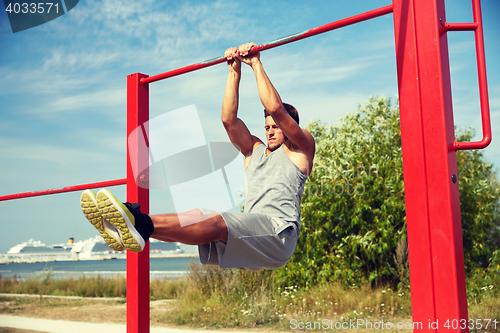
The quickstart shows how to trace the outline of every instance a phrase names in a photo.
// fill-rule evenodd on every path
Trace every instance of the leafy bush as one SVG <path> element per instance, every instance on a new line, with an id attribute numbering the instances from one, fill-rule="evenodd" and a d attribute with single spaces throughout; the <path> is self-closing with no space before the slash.
<path id="1" fill-rule="evenodd" d="M 276 287 L 274 272 L 270 271 L 252 272 L 234 269 L 222 269 L 212 266 L 202 266 L 192 261 L 188 278 L 188 288 L 179 300 L 179 304 L 172 311 L 168 311 L 159 321 L 184 325 L 215 328 L 230 327 L 255 327 L 268 326 L 284 329 L 290 329 L 290 320 L 294 318 L 304 321 L 320 320 L 326 318 L 337 321 L 347 321 L 351 319 L 390 316 L 408 317 L 412 314 L 409 293 L 400 293 L 389 288 L 372 289 L 369 285 L 353 286 L 347 290 L 338 283 L 321 284 L 310 288 L 299 288 L 295 285 Z"/>
<path id="2" fill-rule="evenodd" d="M 500 249 L 500 184 L 491 164 L 485 161 L 482 150 L 467 150 L 457 152 L 457 159 L 459 180 L 461 215 L 464 250 L 464 256 L 466 271 L 469 277 L 477 268 L 483 270 L 490 265 L 494 251 Z M 470 141 L 474 134 L 473 129 L 457 135 L 457 141 Z"/>
<path id="3" fill-rule="evenodd" d="M 306 185 L 303 198 L 301 223 L 302 231 L 293 259 L 277 274 L 289 284 L 297 284 L 303 286 L 311 286 L 326 281 L 341 281 L 347 286 L 366 283 L 375 284 L 382 284 L 393 281 L 393 275 L 387 263 L 393 263 L 393 254 L 399 242 L 406 233 L 406 224 L 401 149 L 401 140 L 398 109 L 391 106 L 390 100 L 383 98 L 371 98 L 367 105 L 355 114 L 348 114 L 341 122 L 339 126 L 328 127 L 318 122 L 312 122 L 307 128 L 316 139 L 317 149 L 313 171 Z"/>
<path id="4" fill-rule="evenodd" d="M 399 110 L 389 99 L 382 97 L 372 97 L 364 107 L 358 107 L 358 113 L 346 115 L 337 126 L 328 126 L 316 121 L 306 126 L 316 140 L 317 148 L 313 171 L 306 184 L 303 197 L 301 222 L 302 228 L 295 254 L 287 265 L 276 273 L 279 282 L 285 285 L 313 286 L 328 281 L 339 281 L 346 287 L 356 284 L 384 285 L 388 283 L 403 289 L 408 288 L 408 273 L 406 253 L 400 244 L 406 236 L 406 223 Z M 500 246 L 500 186 L 492 167 L 484 158 L 482 151 L 461 151 L 457 153 L 466 271 L 469 277 L 476 268 L 485 269 L 491 263 L 492 253 Z M 468 130 L 457 135 L 458 141 L 469 141 L 473 135 L 473 130 Z"/>

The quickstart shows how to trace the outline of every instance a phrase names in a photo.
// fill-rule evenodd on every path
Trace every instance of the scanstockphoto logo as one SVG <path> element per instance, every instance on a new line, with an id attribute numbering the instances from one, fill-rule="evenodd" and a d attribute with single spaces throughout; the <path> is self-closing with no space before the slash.
<path id="1" fill-rule="evenodd" d="M 78 4 L 79 0 L 48 0 L 44 1 L 22 0 L 4 0 L 5 7 L 13 33 L 19 32 L 51 21 L 65 14 L 75 7 Z"/>
<path id="2" fill-rule="evenodd" d="M 206 142 L 201 122 L 194 104 L 161 115 L 151 119 L 130 133 L 128 140 L 129 153 L 132 159 L 139 163 L 132 165 L 133 174 L 139 187 L 153 189 L 169 189 L 177 214 L 197 208 L 204 208 L 221 212 L 235 208 L 242 203 L 245 190 L 244 173 L 244 158 L 231 142 Z"/>

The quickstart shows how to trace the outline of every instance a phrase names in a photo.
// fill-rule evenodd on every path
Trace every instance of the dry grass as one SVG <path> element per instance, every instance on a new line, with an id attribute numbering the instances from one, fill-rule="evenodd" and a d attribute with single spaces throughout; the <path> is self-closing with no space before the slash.
<path id="1" fill-rule="evenodd" d="M 275 330 L 289 330 L 295 326 L 310 330 L 329 331 L 344 323 L 344 327 L 352 322 L 368 325 L 372 329 L 359 329 L 358 332 L 377 332 L 381 330 L 381 320 L 408 327 L 411 323 L 411 299 L 408 291 L 396 291 L 388 287 L 376 288 L 353 285 L 347 290 L 339 284 L 331 283 L 303 290 L 295 286 L 277 286 L 272 272 L 250 272 L 238 270 L 219 269 L 215 267 L 192 264 L 188 278 L 176 280 L 159 279 L 151 281 L 151 324 L 155 326 L 186 326 L 204 328 L 256 329 Z M 98 301 L 94 299 L 56 299 L 42 296 L 33 299 L 10 297 L 0 298 L 0 313 L 31 317 L 76 321 L 126 323 L 126 301 Z M 0 279 L 0 292 L 27 293 L 31 290 L 38 294 L 69 295 L 124 296 L 125 278 L 89 278 L 54 280 L 41 276 L 35 279 L 25 281 Z M 500 300 L 496 285 L 479 283 L 473 294 L 469 293 L 469 318 L 482 318 L 500 319 Z M 389 329 L 384 325 L 384 331 L 410 332 L 412 329 Z M 497 332 L 492 328 L 480 332 Z"/>
<path id="2" fill-rule="evenodd" d="M 44 270 L 29 278 L 22 280 L 16 278 L 2 279 L 0 275 L 0 293 L 29 294 L 66 296 L 99 297 L 126 297 L 126 276 L 119 276 L 104 278 L 99 276 L 95 277 L 89 277 L 83 276 L 76 278 L 71 277 L 66 279 L 52 279 L 52 270 Z M 185 278 L 174 279 L 162 278 L 152 280 L 150 286 L 152 299 L 173 299 L 178 297 L 186 288 L 187 283 Z"/>
<path id="3" fill-rule="evenodd" d="M 0 279 L 0 293 L 7 293 L 51 295 L 72 296 L 97 297 L 125 297 L 126 293 L 126 278 L 122 276 L 107 278 L 103 278 L 99 276 L 95 277 L 88 277 L 84 276 L 76 278 L 60 279 L 52 279 L 52 270 L 44 270 L 25 280 L 21 280 L 16 278 L 8 279 Z"/>
<path id="4" fill-rule="evenodd" d="M 54 319 L 61 320 L 100 323 L 111 323 L 122 324 L 126 323 L 126 307 L 125 300 L 119 301 L 106 301 L 91 299 L 80 299 L 52 298 L 0 297 L 0 314 L 7 315 L 13 315 L 34 318 Z M 176 301 L 170 300 L 159 300 L 150 302 L 151 322 L 159 323 L 154 326 L 167 326 L 160 323 L 158 319 L 166 312 L 171 310 L 175 305 Z"/>
<path id="5" fill-rule="evenodd" d="M 160 318 L 160 322 L 197 327 L 224 328 L 268 328 L 289 330 L 293 319 L 303 322 L 312 322 L 325 319 L 342 322 L 364 319 L 374 322 L 380 319 L 393 318 L 404 318 L 407 322 L 411 317 L 411 303 L 409 295 L 386 288 L 373 289 L 366 286 L 352 286 L 349 291 L 335 283 L 319 286 L 301 291 L 297 286 L 276 287 L 272 272 L 257 273 L 238 270 L 221 270 L 216 267 L 192 265 L 186 289 L 179 299 L 179 306 L 166 313 Z"/>
<path id="6" fill-rule="evenodd" d="M 20 316 L 36 318 L 55 319 L 74 321 L 81 321 L 97 323 L 126 323 L 126 317 L 125 304 L 122 302 L 110 301 L 99 301 L 91 299 L 81 300 L 69 300 L 62 298 L 33 298 L 3 297 L 0 300 L 0 314 L 10 314 Z M 179 327 L 171 323 L 165 323 L 161 318 L 165 318 L 165 314 L 172 311 L 179 306 L 178 301 L 173 300 L 151 301 L 151 326 L 175 327 Z M 254 327 L 259 331 L 271 331 L 290 330 L 286 325 L 281 328 L 276 326 Z M 0 333 L 35 333 L 35 331 L 18 330 L 11 328 L 0 328 Z M 356 332 L 365 332 L 372 333 L 379 332 L 381 329 L 365 329 L 353 330 Z M 409 322 L 410 318 L 401 318 L 395 317 L 390 320 L 395 323 L 398 322 Z M 398 332 L 409 332 L 412 330 L 403 330 L 398 330 Z M 370 320 L 375 324 L 375 319 Z M 390 332 L 393 330 L 383 330 Z M 248 331 L 247 327 L 244 331 Z"/>

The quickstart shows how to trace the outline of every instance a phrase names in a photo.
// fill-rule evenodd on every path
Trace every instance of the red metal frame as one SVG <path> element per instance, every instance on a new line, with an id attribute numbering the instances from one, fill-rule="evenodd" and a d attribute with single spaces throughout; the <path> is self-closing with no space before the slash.
<path id="1" fill-rule="evenodd" d="M 441 23 L 446 31 L 474 31 L 476 47 L 476 51 L 478 74 L 478 79 L 481 111 L 483 138 L 481 141 L 475 142 L 454 142 L 454 146 L 455 150 L 482 149 L 487 147 L 490 143 L 492 139 L 488 91 L 487 86 L 486 67 L 482 19 L 480 0 L 472 0 L 473 16 L 474 23 L 448 23 L 443 20 Z"/>
<path id="2" fill-rule="evenodd" d="M 474 23 L 456 24 L 446 24 L 444 0 L 394 0 L 394 16 L 402 140 L 406 206 L 413 318 L 414 322 L 422 323 L 422 331 L 444 332 L 450 330 L 443 325 L 468 319 L 458 181 L 457 172 L 456 149 L 483 149 L 491 141 L 484 61 L 484 50 L 479 0 L 474 0 Z M 467 30 L 471 28 L 476 31 L 476 38 L 484 136 L 482 142 L 460 143 L 455 142 L 447 35 L 448 30 Z M 468 332 L 468 327 L 459 325 L 462 332 Z"/>
<path id="3" fill-rule="evenodd" d="M 78 191 L 82 191 L 88 189 L 101 188 L 121 185 L 125 185 L 127 183 L 127 179 L 119 179 L 117 180 L 107 181 L 101 182 L 78 185 L 73 186 L 69 186 L 58 189 L 53 189 L 38 191 L 28 192 L 9 195 L 3 196 L 0 197 L 0 201 L 4 201 L 24 198 L 62 193 Z"/>
<path id="4" fill-rule="evenodd" d="M 140 204 L 142 213 L 149 214 L 149 190 L 147 183 L 143 182 L 143 188 L 137 185 L 133 170 L 137 170 L 142 169 L 138 166 L 144 162 L 149 164 L 149 157 L 147 149 L 142 149 L 141 141 L 141 136 L 148 132 L 147 125 L 149 118 L 149 86 L 140 83 L 140 80 L 147 77 L 147 75 L 136 73 L 127 77 L 127 170 L 127 200 L 130 202 L 136 202 Z M 150 324 L 150 309 L 149 305 L 150 299 L 149 260 L 149 242 L 147 242 L 143 251 L 138 253 L 127 251 L 127 332 L 131 333 L 136 332 L 149 332 Z M 145 131 L 133 131 L 141 126 Z M 137 164 L 136 168 L 133 167 L 133 163 Z M 135 136 L 131 135 L 135 132 Z"/>
<path id="5" fill-rule="evenodd" d="M 388 14 L 392 12 L 392 5 L 388 5 L 377 9 L 366 12 L 333 22 L 314 28 L 286 37 L 267 43 L 253 47 L 250 54 L 263 51 L 310 37 L 337 29 Z M 146 84 L 183 74 L 226 62 L 225 57 L 219 57 L 199 63 L 180 68 L 153 76 L 141 79 L 141 83 Z"/>
<path id="6" fill-rule="evenodd" d="M 456 150 L 485 148 L 490 142 L 491 136 L 482 26 L 480 6 L 480 0 L 473 0 L 474 23 L 446 23 L 444 0 L 394 0 L 392 5 L 387 6 L 337 21 L 262 45 L 256 46 L 252 52 L 258 52 L 296 41 L 393 12 L 396 43 L 396 51 L 400 104 L 407 221 L 410 258 L 413 320 L 422 324 L 418 331 L 449 331 L 444 326 L 447 320 L 468 319 L 467 308 L 457 173 Z M 225 62 L 225 58 L 221 57 L 153 76 L 137 73 L 129 75 L 127 81 L 127 178 L 117 180 L 73 186 L 57 189 L 0 196 L 0 201 L 104 187 L 127 184 L 127 201 L 140 203 L 143 213 L 149 213 L 149 191 L 141 177 L 141 188 L 137 184 L 132 169 L 143 170 L 144 163 L 149 163 L 147 148 L 140 149 L 141 135 L 147 133 L 146 123 L 149 119 L 149 83 L 186 73 Z M 478 63 L 483 140 L 478 142 L 455 142 L 449 64 L 446 31 L 474 30 Z M 127 332 L 149 332 L 149 242 L 144 251 L 139 253 L 127 252 Z M 137 127 L 142 127 L 143 131 L 135 131 L 137 137 L 130 136 Z"/>
<path id="7" fill-rule="evenodd" d="M 138 253 L 127 252 L 127 332 L 149 332 L 149 250 Z M 127 85 L 127 132 L 128 136 L 136 128 L 143 125 L 148 119 L 149 109 L 149 97 L 148 88 L 150 83 L 190 72 L 222 63 L 226 61 L 224 57 L 214 59 L 177 69 L 150 77 L 144 74 L 136 73 L 128 76 Z M 380 8 L 337 21 L 268 43 L 254 47 L 251 52 L 258 52 L 296 41 L 387 14 L 392 13 L 392 5 Z M 128 154 L 139 154 L 135 160 L 134 156 L 128 158 L 127 179 L 127 200 L 131 202 L 137 202 L 141 204 L 141 211 L 148 212 L 144 208 L 149 206 L 149 190 L 142 183 L 140 189 L 136 184 L 130 163 L 130 159 L 139 164 L 143 161 L 149 163 L 147 152 L 139 152 L 139 138 L 132 140 L 128 139 Z M 142 132 L 137 130 L 138 135 L 149 132 L 144 127 Z M 144 166 L 138 166 L 135 170 L 144 170 Z M 134 148 L 129 146 L 136 141 Z M 135 179 L 140 178 L 138 174 Z"/>

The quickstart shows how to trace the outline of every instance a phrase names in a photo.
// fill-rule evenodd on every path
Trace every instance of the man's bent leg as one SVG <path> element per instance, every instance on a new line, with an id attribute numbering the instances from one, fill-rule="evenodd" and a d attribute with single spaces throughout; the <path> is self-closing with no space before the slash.
<path id="1" fill-rule="evenodd" d="M 97 204 L 100 214 L 116 228 L 122 243 L 129 250 L 137 252 L 142 251 L 147 240 L 151 237 L 168 242 L 181 242 L 190 245 L 202 245 L 213 241 L 220 240 L 227 242 L 228 234 L 228 229 L 224 220 L 220 214 L 216 212 L 207 212 L 200 209 L 196 209 L 186 213 L 178 214 L 151 215 L 141 213 L 139 204 L 121 203 L 109 190 L 103 189 L 97 195 Z"/>
<path id="2" fill-rule="evenodd" d="M 152 235 L 151 237 L 162 241 L 165 242 L 177 242 L 177 240 L 162 234 L 163 235 L 159 235 L 159 238 L 157 238 Z M 182 213 L 182 214 L 191 215 L 203 215 L 205 214 L 202 210 L 197 208 L 187 212 Z M 176 215 L 178 214 L 158 214 L 155 216 L 161 216 Z M 149 216 L 154 218 L 155 215 L 154 215 Z"/>
<path id="3" fill-rule="evenodd" d="M 204 215 L 201 210 L 197 209 L 186 213 L 176 214 L 172 214 L 150 215 L 154 225 L 154 231 L 151 237 L 160 240 L 168 242 L 179 242 L 190 245 L 200 245 L 209 243 L 213 241 L 220 240 L 227 242 L 228 232 L 227 226 L 224 220 L 220 214 L 215 212 Z"/>

